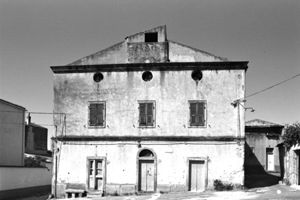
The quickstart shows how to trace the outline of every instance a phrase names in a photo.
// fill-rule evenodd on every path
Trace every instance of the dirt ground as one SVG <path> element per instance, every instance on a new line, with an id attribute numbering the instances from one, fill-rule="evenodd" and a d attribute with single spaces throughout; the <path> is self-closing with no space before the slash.
<path id="1" fill-rule="evenodd" d="M 76 200 L 245 200 L 249 199 L 254 200 L 252 199 L 263 200 L 300 200 L 300 186 L 289 186 L 277 184 L 272 186 L 267 187 L 255 188 L 247 190 L 216 192 L 218 191 L 208 191 L 200 193 L 191 192 L 175 193 L 162 194 L 158 193 L 150 195 L 134 196 L 112 196 L 96 198 L 92 199 L 88 198 L 76 198 Z M 17 199 L 18 200 L 47 200 L 50 195 L 45 195 L 41 196 L 36 196 Z"/>

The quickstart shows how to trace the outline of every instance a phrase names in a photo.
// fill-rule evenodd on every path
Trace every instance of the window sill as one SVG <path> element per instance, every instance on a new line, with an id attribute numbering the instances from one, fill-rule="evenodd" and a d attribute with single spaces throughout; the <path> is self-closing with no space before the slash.
<path id="1" fill-rule="evenodd" d="M 207 126 L 206 125 L 202 126 L 198 125 L 200 126 L 192 125 L 194 126 L 188 126 L 188 128 L 207 128 Z"/>
<path id="2" fill-rule="evenodd" d="M 88 129 L 105 129 L 107 127 L 105 126 L 88 126 Z"/>
<path id="3" fill-rule="evenodd" d="M 147 129 L 152 128 L 152 129 L 157 127 L 155 126 L 138 126 L 138 128 L 143 129 Z"/>

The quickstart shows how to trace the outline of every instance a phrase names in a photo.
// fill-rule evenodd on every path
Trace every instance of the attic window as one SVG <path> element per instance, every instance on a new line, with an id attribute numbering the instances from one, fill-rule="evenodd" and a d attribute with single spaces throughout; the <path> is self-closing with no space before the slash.
<path id="1" fill-rule="evenodd" d="M 150 81 L 153 77 L 152 73 L 149 71 L 145 71 L 144 73 L 143 71 L 142 78 L 144 81 Z"/>
<path id="2" fill-rule="evenodd" d="M 149 33 L 145 33 L 145 42 L 158 42 L 158 33 L 156 32 L 147 32 Z"/>
<path id="3" fill-rule="evenodd" d="M 192 79 L 196 81 L 200 81 L 202 79 L 202 75 L 203 76 L 201 71 L 199 70 L 194 70 L 191 75 Z"/>
<path id="4" fill-rule="evenodd" d="M 99 82 L 102 80 L 104 79 L 102 78 L 104 78 L 102 73 L 98 72 L 99 73 L 95 73 L 93 77 L 93 80 L 98 83 Z"/>

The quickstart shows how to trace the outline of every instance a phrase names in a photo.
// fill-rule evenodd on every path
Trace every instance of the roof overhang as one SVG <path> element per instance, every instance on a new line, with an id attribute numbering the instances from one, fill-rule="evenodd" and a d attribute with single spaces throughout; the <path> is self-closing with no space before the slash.
<path id="1" fill-rule="evenodd" d="M 101 72 L 109 72 L 132 71 L 143 71 L 147 70 L 156 71 L 177 71 L 196 70 L 194 69 L 203 70 L 247 70 L 248 66 L 248 61 L 223 61 L 221 62 L 179 62 L 157 63 L 134 63 L 112 64 L 106 64 L 84 65 L 77 65 L 55 66 L 51 66 L 52 71 L 56 74 L 63 73 L 80 73 Z"/>

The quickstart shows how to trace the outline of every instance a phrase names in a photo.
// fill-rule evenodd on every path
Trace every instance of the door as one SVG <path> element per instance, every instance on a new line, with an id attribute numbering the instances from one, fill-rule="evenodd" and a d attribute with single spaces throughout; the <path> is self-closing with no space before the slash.
<path id="1" fill-rule="evenodd" d="M 189 190 L 192 191 L 204 191 L 205 189 L 205 176 L 206 178 L 205 169 L 205 161 L 201 160 L 196 160 L 198 161 L 189 161 Z"/>
<path id="2" fill-rule="evenodd" d="M 154 176 L 155 178 L 154 171 L 154 160 L 140 160 L 139 163 L 139 190 L 143 192 L 154 192 Z"/>
<path id="3" fill-rule="evenodd" d="M 273 148 L 267 148 L 266 152 L 267 154 L 267 171 L 273 171 L 275 170 L 274 161 L 274 157 Z"/>
<path id="4" fill-rule="evenodd" d="M 103 171 L 103 160 L 97 159 L 90 159 L 89 162 L 89 169 L 88 186 L 90 190 L 103 190 L 103 176 L 104 178 Z"/>

